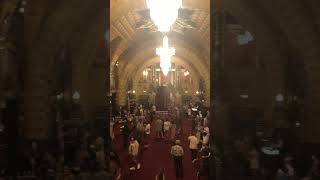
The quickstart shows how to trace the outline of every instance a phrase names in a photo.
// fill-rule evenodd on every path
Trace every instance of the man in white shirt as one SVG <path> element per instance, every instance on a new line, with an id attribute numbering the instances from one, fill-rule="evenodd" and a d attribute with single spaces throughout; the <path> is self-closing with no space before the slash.
<path id="1" fill-rule="evenodd" d="M 197 138 L 194 134 L 193 134 L 188 137 L 189 142 L 190 140 L 189 147 L 191 154 L 191 158 L 192 162 L 196 162 L 195 161 L 197 158 L 197 154 L 198 146 L 199 142 Z"/>
<path id="2" fill-rule="evenodd" d="M 184 154 L 184 152 L 183 147 L 179 144 L 181 143 L 180 140 L 176 140 L 175 145 L 171 147 L 171 152 L 169 153 L 173 156 L 174 162 L 176 173 L 176 177 L 177 179 L 180 178 L 182 179 L 183 177 L 183 167 L 182 158 Z"/>

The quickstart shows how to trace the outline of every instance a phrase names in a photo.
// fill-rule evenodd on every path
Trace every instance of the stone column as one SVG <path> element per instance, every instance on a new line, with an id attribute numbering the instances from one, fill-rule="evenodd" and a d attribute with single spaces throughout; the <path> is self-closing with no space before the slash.
<path id="1" fill-rule="evenodd" d="M 117 105 L 121 106 L 125 106 L 127 103 L 127 94 L 126 90 L 127 90 L 126 82 L 120 81 L 119 82 L 117 89 Z M 124 76 L 124 73 L 120 73 L 119 75 L 119 79 L 122 79 L 121 76 Z"/>
<path id="2" fill-rule="evenodd" d="M 300 100 L 302 104 L 302 112 L 303 110 L 301 121 L 301 126 L 298 130 L 298 139 L 300 142 L 311 143 L 318 143 L 320 140 L 320 133 L 319 129 L 320 121 L 319 122 L 320 114 L 320 86 L 319 82 L 320 78 L 320 64 L 318 61 L 316 61 L 305 63 L 306 75 L 305 94 L 305 98 Z"/>
<path id="3" fill-rule="evenodd" d="M 210 143 L 214 149 L 214 153 L 216 158 L 212 158 L 213 163 L 214 165 L 211 170 L 212 177 L 210 178 L 221 179 L 221 172 L 220 156 L 223 151 L 224 145 L 227 138 L 227 123 L 228 119 L 227 115 L 228 111 L 228 105 L 225 100 L 224 91 L 224 57 L 223 55 L 225 25 L 225 13 L 222 11 L 220 1 L 216 0 L 215 2 L 211 1 L 211 15 L 210 19 L 211 23 L 211 41 L 211 53 L 210 64 L 210 129 Z"/>
<path id="4" fill-rule="evenodd" d="M 225 123 L 227 120 L 225 115 L 226 113 L 226 104 L 224 96 L 224 62 L 223 52 L 224 40 L 225 20 L 225 16 L 224 12 L 218 9 L 214 9 L 216 10 L 212 14 L 211 18 L 211 22 L 213 25 L 213 35 L 211 45 L 212 51 L 214 55 L 210 60 L 210 86 L 211 84 L 210 103 L 211 101 L 210 108 L 211 121 L 210 125 L 214 136 L 214 139 L 211 138 L 212 142 L 219 143 L 216 141 L 222 141 L 226 137 L 226 132 Z"/>

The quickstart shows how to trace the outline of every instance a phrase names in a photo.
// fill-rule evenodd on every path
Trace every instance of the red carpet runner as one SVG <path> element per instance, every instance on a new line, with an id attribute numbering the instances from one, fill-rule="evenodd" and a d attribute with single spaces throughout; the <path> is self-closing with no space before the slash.
<path id="1" fill-rule="evenodd" d="M 142 149 L 140 152 L 140 157 L 141 169 L 132 171 L 128 169 L 132 165 L 130 157 L 128 155 L 128 150 L 123 148 L 122 143 L 122 138 L 120 137 L 117 138 L 116 142 L 121 162 L 122 172 L 122 180 L 155 180 L 155 176 L 159 171 L 161 167 L 165 168 L 166 180 L 176 180 L 174 166 L 172 156 L 170 155 L 170 151 L 172 144 L 171 142 L 167 142 L 163 140 L 154 140 L 154 131 L 152 131 L 152 136 L 150 141 L 151 145 L 148 149 Z M 192 163 L 191 160 L 189 148 L 189 142 L 187 138 L 191 131 L 191 122 L 187 122 L 185 121 L 183 125 L 183 133 L 180 138 L 185 154 L 183 160 L 184 180 L 196 180 L 196 171 L 199 167 L 199 163 Z"/>

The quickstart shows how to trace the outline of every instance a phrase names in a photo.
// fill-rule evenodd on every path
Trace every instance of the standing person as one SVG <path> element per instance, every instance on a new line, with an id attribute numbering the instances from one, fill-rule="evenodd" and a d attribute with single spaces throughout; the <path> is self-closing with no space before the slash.
<path id="1" fill-rule="evenodd" d="M 175 167 L 176 175 L 177 178 L 181 178 L 182 180 L 183 176 L 183 169 L 182 158 L 184 154 L 184 152 L 183 148 L 180 144 L 180 140 L 176 140 L 175 143 L 175 145 L 171 147 L 171 155 L 173 156 L 174 162 Z"/>
<path id="2" fill-rule="evenodd" d="M 140 169 L 140 163 L 138 163 L 138 158 L 139 148 L 139 144 L 137 140 L 133 137 L 131 137 L 131 139 L 129 147 L 129 155 L 131 155 L 132 159 L 132 160 L 135 164 L 136 165 L 137 165 L 137 169 Z M 136 168 L 135 166 L 133 166 L 129 168 L 131 169 L 129 170 L 135 170 Z"/>
<path id="3" fill-rule="evenodd" d="M 142 137 L 144 133 L 144 128 L 143 119 L 140 117 L 138 120 L 137 124 L 136 125 L 136 136 L 139 143 L 141 143 Z"/>
<path id="4" fill-rule="evenodd" d="M 161 139 L 163 136 L 163 122 L 162 121 L 158 116 L 157 119 L 155 123 L 155 125 L 156 137 Z"/>
<path id="5" fill-rule="evenodd" d="M 253 148 L 252 146 L 250 151 L 249 149 L 248 156 L 248 160 L 250 165 L 249 170 L 250 175 L 249 173 L 249 175 L 252 180 L 254 180 L 258 179 L 259 165 L 259 155 L 256 147 L 253 146 Z"/>
<path id="6" fill-rule="evenodd" d="M 165 180 L 165 169 L 163 168 L 162 167 L 157 175 L 156 173 L 156 177 L 155 180 Z"/>
<path id="7" fill-rule="evenodd" d="M 95 170 L 96 166 L 97 159 L 96 158 L 96 149 L 94 145 L 90 145 L 89 148 L 89 152 L 88 150 L 89 157 L 88 161 L 89 171 L 92 172 Z"/>
<path id="8" fill-rule="evenodd" d="M 210 177 L 212 176 L 210 172 L 210 160 L 211 156 L 212 156 L 208 145 L 206 144 L 205 144 L 202 150 L 202 156 L 201 154 L 202 161 L 202 165 L 200 170 L 201 171 L 197 173 L 198 180 L 199 178 L 200 180 L 200 176 L 206 176 Z"/>
<path id="9" fill-rule="evenodd" d="M 98 168 L 105 169 L 106 167 L 105 154 L 103 149 L 102 146 L 97 146 L 96 155 L 96 163 L 98 164 L 96 164 Z"/>
<path id="10" fill-rule="evenodd" d="M 192 119 L 192 131 L 195 131 L 196 129 L 196 127 L 198 123 L 199 122 L 201 121 L 198 119 L 200 119 L 199 115 L 196 115 L 196 117 Z"/>
<path id="11" fill-rule="evenodd" d="M 145 143 L 146 141 L 145 147 L 149 147 L 149 143 L 151 131 L 151 125 L 149 121 L 147 121 L 145 125 L 144 132 L 144 137 Z"/>
<path id="12" fill-rule="evenodd" d="M 197 137 L 193 134 L 191 134 L 188 138 L 189 142 L 190 140 L 189 147 L 191 154 L 191 158 L 193 164 L 197 158 L 198 144 L 199 143 Z"/>
<path id="13" fill-rule="evenodd" d="M 175 110 L 175 116 L 176 120 L 175 121 L 177 130 L 177 134 L 182 134 L 183 132 L 182 123 L 180 115 L 180 111 L 178 107 L 176 107 Z"/>
<path id="14" fill-rule="evenodd" d="M 192 114 L 192 112 L 191 107 L 188 107 L 187 114 L 188 118 L 191 118 Z"/>
<path id="15" fill-rule="evenodd" d="M 130 134 L 132 132 L 133 132 L 135 125 L 134 121 L 133 120 L 135 117 L 131 115 L 128 117 L 127 125 L 129 129 Z"/>
<path id="16" fill-rule="evenodd" d="M 154 105 L 152 106 L 151 115 L 151 121 L 153 121 L 156 116 L 156 106 Z"/>
<path id="17" fill-rule="evenodd" d="M 202 144 L 203 144 L 201 149 L 203 149 L 205 146 L 206 145 L 210 144 L 209 143 L 209 139 L 210 135 L 209 132 L 209 128 L 207 127 L 205 127 L 202 135 Z"/>
<path id="18" fill-rule="evenodd" d="M 123 141 L 123 145 L 125 149 L 128 147 L 128 143 L 129 139 L 130 131 L 128 124 L 129 123 L 125 123 L 124 128 L 122 130 Z"/>
<path id="19" fill-rule="evenodd" d="M 196 127 L 196 137 L 197 137 L 199 144 L 201 141 L 201 135 L 203 127 L 202 128 L 200 121 Z"/>
<path id="20" fill-rule="evenodd" d="M 176 126 L 175 122 L 172 122 L 171 131 L 170 138 L 172 142 L 173 142 L 176 136 Z"/>
<path id="21" fill-rule="evenodd" d="M 167 118 L 164 123 L 164 128 L 163 126 L 164 130 L 164 135 L 165 139 L 169 139 L 169 135 L 171 126 L 171 123 Z"/>

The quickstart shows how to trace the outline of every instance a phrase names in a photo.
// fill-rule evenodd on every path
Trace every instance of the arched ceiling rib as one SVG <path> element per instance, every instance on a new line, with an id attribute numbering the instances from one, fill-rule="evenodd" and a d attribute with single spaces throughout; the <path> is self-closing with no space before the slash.
<path id="1" fill-rule="evenodd" d="M 157 56 L 153 53 L 150 53 L 152 49 L 155 49 L 151 46 L 136 52 L 131 58 L 130 61 L 131 63 L 124 65 L 119 65 L 123 72 L 127 72 L 126 73 L 121 75 L 120 79 L 120 83 L 125 83 L 129 77 L 135 75 L 140 67 L 148 60 L 155 58 Z M 184 47 L 179 47 L 177 50 L 177 57 L 184 60 L 186 62 L 185 63 L 189 64 L 195 68 L 200 73 L 201 73 L 205 80 L 209 78 L 209 66 L 203 63 L 205 61 L 200 59 L 197 55 L 188 50 L 184 49 Z M 181 52 L 189 52 L 187 53 L 179 53 Z"/>
<path id="2" fill-rule="evenodd" d="M 180 65 L 184 67 L 190 72 L 193 77 L 198 78 L 202 77 L 203 78 L 200 72 L 194 67 L 189 63 L 182 59 L 176 56 L 175 55 L 172 59 L 172 62 L 178 65 Z M 137 75 L 138 77 L 140 72 L 141 72 L 148 67 L 152 65 L 160 62 L 160 61 L 159 57 L 152 57 L 154 58 L 145 61 L 142 65 L 138 67 L 134 74 L 134 78 L 132 79 L 137 79 Z"/>
<path id="3" fill-rule="evenodd" d="M 155 35 L 150 37 L 145 40 L 143 39 L 140 43 L 140 41 L 125 50 L 119 58 L 119 63 L 120 63 L 122 67 L 124 67 L 129 64 L 135 62 L 132 62 L 132 57 L 137 55 L 137 54 L 141 53 L 141 58 L 145 58 L 142 56 L 155 56 L 155 49 L 161 45 L 162 39 L 162 35 Z M 196 44 L 191 42 L 186 41 L 183 37 L 177 36 L 173 34 L 170 39 L 169 44 L 171 46 L 175 47 L 177 51 L 176 52 L 177 55 L 182 54 L 189 54 L 191 53 L 196 55 L 197 59 L 201 59 L 202 63 L 206 64 L 207 66 L 209 63 L 209 52 L 203 49 L 199 48 L 197 48 Z M 116 60 L 114 58 L 112 64 L 114 64 Z M 195 61 L 194 63 L 200 63 Z"/>

